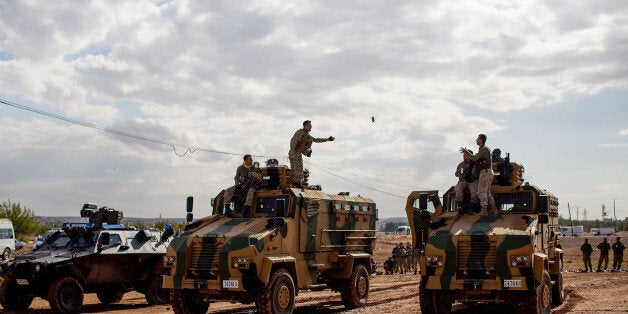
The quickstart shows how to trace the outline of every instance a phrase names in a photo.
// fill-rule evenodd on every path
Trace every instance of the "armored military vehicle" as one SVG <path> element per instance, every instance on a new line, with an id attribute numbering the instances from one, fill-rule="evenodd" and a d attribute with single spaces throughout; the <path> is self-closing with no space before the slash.
<path id="1" fill-rule="evenodd" d="M 163 260 L 172 230 L 166 232 L 161 236 L 156 232 L 145 230 L 130 230 L 119 224 L 123 212 L 105 207 L 98 209 L 95 204 L 84 204 L 80 216 L 89 218 L 89 222 L 63 224 L 63 228 L 50 235 L 36 251 L 17 256 L 13 260 L 0 263 L 0 275 L 3 279 L 0 285 L 0 303 L 5 310 L 16 311 L 27 310 L 35 296 L 47 299 L 52 310 L 56 312 L 78 312 L 82 306 L 84 293 L 96 293 L 99 300 L 104 304 L 118 303 L 127 291 L 136 290 L 144 294 L 149 304 L 162 304 L 168 302 L 169 292 L 161 287 L 162 283 Z"/>
<path id="2" fill-rule="evenodd" d="M 483 216 L 463 213 L 458 209 L 453 186 L 444 194 L 441 202 L 437 191 L 413 191 L 407 199 L 406 211 L 411 227 L 414 246 L 421 248 L 419 261 L 421 277 L 420 284 L 420 305 L 422 313 L 450 313 L 454 301 L 469 303 L 479 302 L 508 303 L 518 305 L 523 313 L 549 313 L 552 303 L 559 304 L 563 302 L 564 296 L 562 270 L 562 250 L 557 247 L 558 225 L 558 199 L 547 191 L 522 180 L 523 166 L 510 162 L 509 156 L 504 161 L 492 164 L 496 174 L 490 189 L 498 211 L 497 215 Z M 465 208 L 470 208 L 469 195 L 465 195 Z"/>
<path id="3" fill-rule="evenodd" d="M 171 289 L 171 304 L 175 313 L 206 313 L 211 301 L 224 300 L 245 303 L 255 303 L 258 313 L 291 313 L 295 306 L 295 297 L 301 289 L 321 290 L 327 288 L 339 292 L 346 308 L 360 307 L 366 305 L 369 289 L 369 277 L 373 270 L 371 260 L 375 237 L 376 205 L 370 198 L 336 194 L 328 194 L 314 189 L 299 189 L 291 187 L 290 169 L 284 166 L 261 167 L 262 180 L 255 193 L 252 209 L 247 213 L 239 214 L 237 205 L 243 203 L 235 199 L 235 213 L 225 211 L 222 191 L 213 201 L 213 214 L 189 224 L 182 235 L 172 240 L 164 260 L 170 274 L 164 277 L 164 288 Z M 192 202 L 188 199 L 188 212 Z"/>

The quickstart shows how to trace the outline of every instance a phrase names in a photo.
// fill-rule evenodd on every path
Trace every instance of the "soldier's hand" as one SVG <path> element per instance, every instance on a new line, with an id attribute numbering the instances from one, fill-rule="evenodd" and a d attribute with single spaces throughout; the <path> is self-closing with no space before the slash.
<path id="1" fill-rule="evenodd" d="M 460 152 L 464 154 L 468 154 L 468 152 L 466 148 L 462 147 L 460 148 Z"/>
<path id="2" fill-rule="evenodd" d="M 312 150 L 308 148 L 305 153 L 306 156 L 309 157 L 311 156 L 312 152 Z"/>
<path id="3" fill-rule="evenodd" d="M 328 141 L 333 141 L 336 139 L 332 136 L 331 135 L 328 139 Z"/>

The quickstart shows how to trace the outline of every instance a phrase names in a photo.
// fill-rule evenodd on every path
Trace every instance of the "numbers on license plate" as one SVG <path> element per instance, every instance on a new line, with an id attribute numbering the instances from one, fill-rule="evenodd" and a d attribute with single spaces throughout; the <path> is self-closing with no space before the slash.
<path id="1" fill-rule="evenodd" d="M 222 288 L 238 288 L 239 286 L 238 281 L 236 280 L 223 280 Z"/>
<path id="2" fill-rule="evenodd" d="M 503 286 L 506 287 L 521 287 L 522 282 L 520 281 L 522 280 L 504 280 L 504 282 Z"/>
<path id="3" fill-rule="evenodd" d="M 29 284 L 27 279 L 16 279 L 16 282 L 20 285 L 27 285 Z"/>

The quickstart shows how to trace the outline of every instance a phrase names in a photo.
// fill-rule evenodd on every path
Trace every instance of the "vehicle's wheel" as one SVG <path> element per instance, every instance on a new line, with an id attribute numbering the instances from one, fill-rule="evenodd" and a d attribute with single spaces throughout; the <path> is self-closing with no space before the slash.
<path id="1" fill-rule="evenodd" d="M 34 296 L 20 288 L 16 281 L 12 279 L 2 279 L 2 282 L 0 282 L 0 305 L 7 311 L 24 311 L 29 308 L 33 300 Z"/>
<path id="2" fill-rule="evenodd" d="M 170 303 L 175 314 L 205 314 L 208 310 L 210 305 L 208 301 L 204 301 L 199 293 L 193 290 L 183 290 L 179 289 L 175 290 L 170 290 Z"/>
<path id="3" fill-rule="evenodd" d="M 260 292 L 256 301 L 257 312 L 265 314 L 287 314 L 293 312 L 295 303 L 295 286 L 292 277 L 288 271 L 284 269 L 278 269 L 271 277 L 269 283 L 265 289 Z"/>
<path id="4" fill-rule="evenodd" d="M 53 282 L 49 290 L 48 299 L 51 309 L 55 312 L 78 312 L 82 305 L 83 301 L 83 289 L 79 281 L 71 277 L 62 277 Z"/>
<path id="5" fill-rule="evenodd" d="M 565 298 L 563 282 L 563 265 L 561 260 L 560 262 L 559 272 L 558 274 L 553 276 L 554 282 L 552 286 L 552 300 L 554 305 L 559 305 L 563 303 Z"/>
<path id="6" fill-rule="evenodd" d="M 365 265 L 358 264 L 354 269 L 351 276 L 341 289 L 341 299 L 346 309 L 351 309 L 364 306 L 366 305 L 368 299 L 369 285 L 369 279 L 368 272 L 364 266 Z"/>
<path id="7" fill-rule="evenodd" d="M 4 260 L 8 260 L 10 258 L 11 250 L 9 248 L 5 248 L 4 252 L 3 250 L 2 259 Z"/>
<path id="8" fill-rule="evenodd" d="M 169 290 L 162 288 L 162 276 L 158 274 L 152 276 L 148 285 L 148 289 L 145 293 L 145 297 L 147 301 L 147 303 L 151 305 L 166 304 L 169 302 L 169 298 L 170 294 Z"/>
<path id="9" fill-rule="evenodd" d="M 421 284 L 419 288 L 419 303 L 421 311 L 421 313 L 435 313 L 436 311 L 434 301 L 433 291 L 431 290 L 427 290 L 423 288 L 424 284 Z M 426 279 L 422 278 L 422 282 Z"/>
<path id="10" fill-rule="evenodd" d="M 125 293 L 125 291 L 121 291 L 117 289 L 113 288 L 101 288 L 103 289 L 98 289 L 96 292 L 98 298 L 101 303 L 106 305 L 110 304 L 114 304 L 120 302 L 122 299 Z"/>
<path id="11" fill-rule="evenodd" d="M 549 314 L 551 309 L 552 301 L 552 290 L 550 277 L 548 273 L 544 272 L 542 281 L 536 288 L 534 292 L 531 296 L 528 302 L 527 307 L 527 313 Z"/>

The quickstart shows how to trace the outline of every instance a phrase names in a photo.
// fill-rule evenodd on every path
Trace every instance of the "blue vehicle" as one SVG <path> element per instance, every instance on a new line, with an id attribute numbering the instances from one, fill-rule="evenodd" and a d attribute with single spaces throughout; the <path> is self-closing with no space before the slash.
<path id="1" fill-rule="evenodd" d="M 52 228 L 44 233 L 43 235 L 37 237 L 36 242 L 35 242 L 33 247 L 33 251 L 35 251 L 41 247 L 45 240 L 55 233 L 61 231 L 61 229 L 56 228 Z"/>

